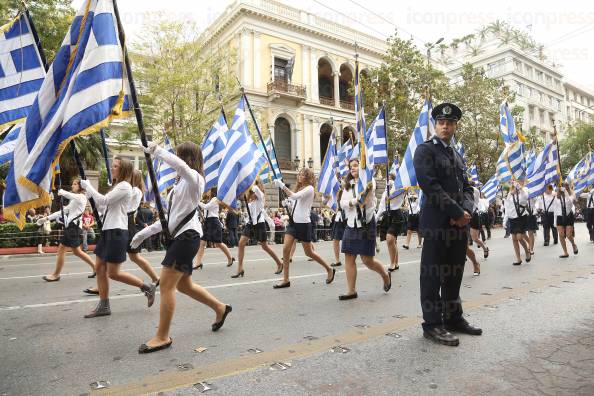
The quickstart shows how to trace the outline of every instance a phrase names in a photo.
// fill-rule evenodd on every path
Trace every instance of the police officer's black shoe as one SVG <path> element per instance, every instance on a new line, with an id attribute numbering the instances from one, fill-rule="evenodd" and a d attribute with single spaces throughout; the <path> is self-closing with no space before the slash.
<path id="1" fill-rule="evenodd" d="M 443 327 L 439 326 L 424 330 L 424 337 L 433 341 L 440 344 L 450 346 L 459 346 L 459 339 L 455 336 L 449 332 Z"/>
<path id="2" fill-rule="evenodd" d="M 482 329 L 475 327 L 471 325 L 464 319 L 454 324 L 446 324 L 445 329 L 451 332 L 455 332 L 460 333 L 472 335 L 482 335 Z"/>

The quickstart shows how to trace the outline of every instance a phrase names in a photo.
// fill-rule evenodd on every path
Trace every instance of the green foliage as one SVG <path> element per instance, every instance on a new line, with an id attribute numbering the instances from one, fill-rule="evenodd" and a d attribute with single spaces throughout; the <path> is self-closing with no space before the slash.
<path id="1" fill-rule="evenodd" d="M 561 165 L 563 176 L 566 176 L 573 166 L 583 158 L 589 151 L 589 147 L 588 143 L 594 138 L 594 123 L 588 123 L 580 122 L 571 126 L 559 142 L 559 148 L 561 156 Z"/>
<path id="2" fill-rule="evenodd" d="M 38 234 L 39 236 L 37 224 L 29 223 L 25 224 L 24 228 L 21 232 L 14 223 L 5 222 L 7 223 L 0 223 L 0 248 L 7 248 L 24 247 L 37 246 Z M 56 223 L 51 223 L 52 230 L 59 230 L 62 226 Z"/>
<path id="3" fill-rule="evenodd" d="M 187 140 L 199 143 L 218 115 L 219 99 L 215 91 L 215 86 L 218 81 L 223 102 L 237 95 L 237 87 L 230 62 L 235 58 L 228 48 L 205 48 L 199 40 L 199 35 L 194 25 L 183 22 L 163 20 L 146 26 L 134 47 L 133 62 L 136 77 L 138 81 L 140 101 L 147 123 L 157 140 L 166 132 L 175 145 Z"/>
<path id="4" fill-rule="evenodd" d="M 48 64 L 51 63 L 65 36 L 75 14 L 75 10 L 71 6 L 71 0 L 28 0 L 27 4 L 30 14 L 39 36 Z M 4 0 L 0 2 L 0 15 L 2 15 L 1 25 L 7 22 L 17 14 L 18 10 L 22 8 L 22 4 L 21 0 Z"/>

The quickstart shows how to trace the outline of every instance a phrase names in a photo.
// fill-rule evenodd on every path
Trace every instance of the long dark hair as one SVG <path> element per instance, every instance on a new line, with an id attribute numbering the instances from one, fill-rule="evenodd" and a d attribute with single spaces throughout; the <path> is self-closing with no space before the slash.
<path id="1" fill-rule="evenodd" d="M 134 171 L 134 166 L 132 162 L 128 159 L 121 157 L 116 156 L 113 161 L 119 161 L 119 167 L 118 178 L 114 181 L 113 186 L 114 186 L 121 182 L 125 181 L 132 184 L 132 178 Z"/>
<path id="2" fill-rule="evenodd" d="M 144 185 L 143 181 L 142 174 L 139 169 L 135 169 L 132 174 L 131 183 L 132 187 L 136 187 L 139 188 L 144 194 Z"/>
<path id="3" fill-rule="evenodd" d="M 351 181 L 355 179 L 352 175 L 351 170 L 351 163 L 355 161 L 359 164 L 359 159 L 357 158 L 351 158 L 348 163 L 348 167 L 349 169 L 347 174 L 344 179 L 343 186 L 344 189 L 348 191 L 351 187 Z"/>
<path id="4" fill-rule="evenodd" d="M 315 175 L 312 169 L 308 168 L 304 168 L 299 172 L 303 173 L 306 182 L 302 183 L 297 182 L 296 187 L 296 192 L 297 192 L 308 186 L 315 186 Z"/>
<path id="5" fill-rule="evenodd" d="M 204 176 L 203 164 L 203 156 L 200 147 L 196 144 L 192 142 L 186 142 L 179 144 L 176 148 L 176 152 L 177 156 L 185 162 L 191 168 L 195 170 L 202 176 Z"/>

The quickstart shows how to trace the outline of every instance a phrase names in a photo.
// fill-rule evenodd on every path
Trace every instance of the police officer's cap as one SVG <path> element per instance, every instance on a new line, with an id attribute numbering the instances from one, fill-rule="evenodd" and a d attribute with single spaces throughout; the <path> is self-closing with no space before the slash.
<path id="1" fill-rule="evenodd" d="M 459 121 L 462 116 L 462 112 L 459 107 L 453 104 L 449 103 L 443 103 L 433 108 L 433 109 L 431 114 L 434 120 L 438 120 L 442 119 L 446 120 Z"/>

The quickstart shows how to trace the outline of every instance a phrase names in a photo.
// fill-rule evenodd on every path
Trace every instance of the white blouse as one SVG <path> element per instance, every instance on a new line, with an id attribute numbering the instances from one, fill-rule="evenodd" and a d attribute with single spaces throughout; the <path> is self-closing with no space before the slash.
<path id="1" fill-rule="evenodd" d="M 251 223 L 255 225 L 256 224 L 265 222 L 265 217 L 264 208 L 265 198 L 264 193 L 260 190 L 258 186 L 253 185 L 251 191 L 255 194 L 256 198 L 250 202 L 248 202 L 248 206 L 249 214 L 251 217 Z M 248 221 L 250 219 L 248 216 Z"/>
<path id="2" fill-rule="evenodd" d="M 128 213 L 135 212 L 138 208 L 142 200 L 143 194 L 141 190 L 137 187 L 133 187 L 132 196 L 131 196 L 127 210 Z"/>
<path id="3" fill-rule="evenodd" d="M 388 199 L 387 195 L 389 190 L 386 188 L 383 193 L 379 202 L 377 213 L 377 219 L 387 210 L 387 203 Z M 395 210 L 401 209 L 403 205 L 406 194 L 402 193 L 396 197 L 390 200 L 389 204 L 390 206 L 390 211 Z M 394 181 L 390 180 L 389 182 L 390 188 L 390 195 L 393 191 Z"/>
<path id="4" fill-rule="evenodd" d="M 205 218 L 215 217 L 218 218 L 219 216 L 219 200 L 215 197 L 211 198 L 206 204 L 199 202 L 198 204 L 200 207 L 205 213 Z"/>
<path id="5" fill-rule="evenodd" d="M 73 193 L 64 191 L 62 195 L 65 198 L 69 200 L 68 205 L 64 207 L 64 226 L 67 228 L 71 221 L 78 217 L 78 226 L 82 229 L 82 221 L 80 221 L 80 217 L 86 208 L 87 200 L 85 194 Z M 49 215 L 48 218 L 50 221 L 58 219 L 62 216 L 61 210 L 56 212 Z"/>
<path id="6" fill-rule="evenodd" d="M 551 193 L 551 194 L 544 193 L 543 195 L 536 200 L 535 207 L 538 210 L 542 210 L 548 213 L 549 212 L 554 212 L 554 208 L 556 199 L 555 195 Z"/>
<path id="7" fill-rule="evenodd" d="M 171 234 L 185 217 L 191 212 L 198 207 L 199 199 L 202 195 L 205 184 L 204 178 L 195 170 L 191 168 L 187 163 L 175 155 L 160 147 L 155 152 L 155 158 L 161 159 L 175 170 L 180 178 L 168 195 L 167 202 L 171 201 L 171 207 L 167 208 L 168 216 L 168 229 Z M 172 239 L 188 230 L 193 230 L 202 235 L 202 228 L 197 213 L 174 235 L 171 235 Z M 139 238 L 143 240 L 154 234 L 162 231 L 162 226 L 160 221 L 156 221 L 155 223 L 139 232 Z"/>
<path id="8" fill-rule="evenodd" d="M 127 212 L 132 193 L 132 187 L 127 181 L 123 181 L 116 184 L 107 194 L 103 195 L 98 192 L 90 185 L 86 188 L 87 196 L 91 197 L 96 201 L 97 205 L 105 207 L 106 215 L 103 224 L 102 230 L 118 229 L 127 230 L 128 228 L 128 219 Z"/>
<path id="9" fill-rule="evenodd" d="M 514 195 L 516 196 L 517 203 L 522 207 L 526 207 L 528 199 L 527 193 L 523 190 L 521 190 L 516 194 L 511 194 L 513 193 L 509 192 L 504 201 L 504 206 L 506 218 L 513 219 L 520 217 L 516 210 L 514 202 Z M 527 214 L 526 210 L 523 211 L 519 208 L 523 215 Z"/>
<path id="10" fill-rule="evenodd" d="M 489 200 L 485 198 L 480 198 L 478 207 L 478 211 L 481 213 L 487 213 L 489 209 L 489 204 L 490 206 Z"/>
<path id="11" fill-rule="evenodd" d="M 594 207 L 594 188 L 588 193 L 583 193 L 579 196 L 582 198 L 585 198 L 586 200 L 586 204 L 588 209 L 593 209 Z"/>
<path id="12" fill-rule="evenodd" d="M 572 194 L 572 195 L 567 194 L 567 192 L 561 192 L 562 197 L 557 197 L 554 204 L 553 203 L 555 220 L 556 221 L 557 216 L 563 216 L 563 201 L 565 202 L 566 216 L 574 212 L 574 203 L 576 200 L 576 196 Z"/>
<path id="13" fill-rule="evenodd" d="M 347 226 L 354 228 L 356 223 L 356 227 L 361 227 L 362 223 L 358 218 L 357 209 L 358 205 L 357 200 L 361 192 L 358 185 L 358 181 L 355 179 L 349 190 L 343 189 L 340 205 L 343 211 L 347 221 Z M 375 193 L 376 185 L 375 180 L 373 180 L 372 187 L 365 199 L 364 204 L 361 208 L 361 213 L 365 207 L 365 222 L 368 223 L 374 219 L 375 213 Z"/>
<path id="14" fill-rule="evenodd" d="M 308 186 L 295 193 L 288 197 L 288 200 L 296 202 L 293 213 L 293 221 L 296 223 L 310 223 L 310 213 L 314 198 L 315 193 L 313 186 Z"/>

